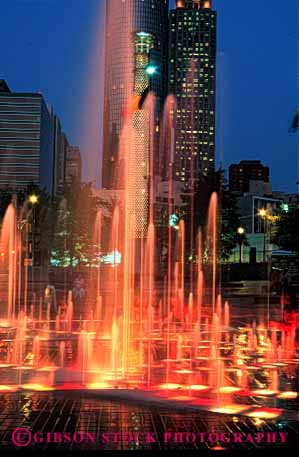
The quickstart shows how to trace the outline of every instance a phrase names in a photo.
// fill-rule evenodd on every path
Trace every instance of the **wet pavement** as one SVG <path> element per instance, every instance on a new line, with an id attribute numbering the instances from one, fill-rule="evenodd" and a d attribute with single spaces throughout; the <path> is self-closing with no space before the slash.
<path id="1" fill-rule="evenodd" d="M 274 448 L 278 450 L 299 447 L 298 421 L 290 420 L 264 420 L 217 414 L 204 411 L 187 411 L 171 409 L 161 406 L 153 406 L 99 399 L 91 393 L 87 398 L 82 392 L 46 393 L 32 393 L 19 392 L 0 395 L 0 428 L 1 450 L 23 449 L 40 451 L 49 450 L 81 451 L 96 450 L 108 450 L 112 451 L 127 450 L 206 450 L 213 449 L 248 450 Z"/>

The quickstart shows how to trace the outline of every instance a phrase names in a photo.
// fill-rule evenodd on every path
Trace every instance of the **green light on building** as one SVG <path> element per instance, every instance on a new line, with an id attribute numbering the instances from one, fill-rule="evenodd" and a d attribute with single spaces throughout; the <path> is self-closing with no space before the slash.
<path id="1" fill-rule="evenodd" d="M 178 230 L 179 226 L 178 225 L 179 221 L 179 217 L 175 214 L 171 214 L 173 215 L 170 215 L 169 222 L 169 226 L 177 230 Z"/>
<path id="2" fill-rule="evenodd" d="M 281 210 L 286 213 L 289 212 L 289 205 L 287 204 L 282 204 L 281 206 Z"/>
<path id="3" fill-rule="evenodd" d="M 148 65 L 150 66 L 146 67 L 146 73 L 151 76 L 155 74 L 157 70 L 158 69 L 154 66 L 152 65 Z"/>

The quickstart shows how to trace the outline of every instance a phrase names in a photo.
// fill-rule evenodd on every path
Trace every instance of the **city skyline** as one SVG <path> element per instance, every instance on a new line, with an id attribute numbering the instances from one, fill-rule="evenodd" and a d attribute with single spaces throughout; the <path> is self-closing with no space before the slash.
<path id="1" fill-rule="evenodd" d="M 218 90 L 217 105 L 216 163 L 222 162 L 226 168 L 233 162 L 257 158 L 270 167 L 272 181 L 276 189 L 296 192 L 298 137 L 288 132 L 297 101 L 296 74 L 296 0 L 292 0 L 282 9 L 278 8 L 280 1 L 271 2 L 271 11 L 264 2 L 257 11 L 233 0 L 224 7 L 223 2 L 214 0 L 213 7 L 218 13 L 218 49 L 217 62 L 218 66 L 217 85 Z M 51 19 L 41 25 L 47 16 L 54 18 L 59 3 L 55 0 L 42 2 L 17 0 L 3 7 L 7 23 L 1 25 L 0 35 L 2 42 L 9 42 L 9 46 L 4 50 L 2 59 L 4 72 L 2 76 L 14 91 L 42 91 L 47 103 L 51 103 L 60 117 L 66 133 L 73 143 L 82 146 L 85 142 L 79 127 L 83 116 L 82 105 L 91 71 L 88 62 L 95 32 L 103 34 L 103 25 L 97 27 L 103 20 L 98 1 L 84 3 L 77 1 L 73 10 L 66 4 L 59 2 L 61 19 L 68 19 L 68 34 L 62 25 L 56 25 L 55 37 L 49 40 Z M 83 147 L 85 179 L 93 179 L 95 152 L 86 159 L 86 148 Z M 22 40 L 16 40 L 11 33 L 12 24 L 20 24 Z M 27 16 L 31 28 L 21 26 Z M 61 76 L 57 83 L 54 78 L 58 67 Z M 98 73 L 98 78 L 103 79 L 103 71 Z M 47 59 L 43 54 L 43 49 L 47 49 Z M 22 67 L 31 71 L 19 71 Z M 279 37 L 275 32 L 279 26 Z M 100 40 L 96 40 L 100 49 Z M 253 28 L 256 34 L 250 33 Z"/>
<path id="2" fill-rule="evenodd" d="M 299 112 L 296 83 L 296 1 L 264 0 L 255 3 L 219 0 L 4 0 L 0 21 L 1 58 L 0 89 L 0 357 L 1 447 L 5 450 L 84 452 L 219 450 L 237 451 L 298 448 L 299 350 Z"/>

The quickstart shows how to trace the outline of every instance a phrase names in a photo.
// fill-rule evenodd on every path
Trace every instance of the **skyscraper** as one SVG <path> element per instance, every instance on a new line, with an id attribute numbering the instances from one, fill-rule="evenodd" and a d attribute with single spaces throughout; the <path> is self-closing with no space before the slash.
<path id="1" fill-rule="evenodd" d="M 161 103 L 166 95 L 167 87 L 167 70 L 168 0 L 107 0 L 106 5 L 106 44 L 105 67 L 104 116 L 104 128 L 102 180 L 102 186 L 109 189 L 116 187 L 116 181 L 118 154 L 118 142 L 130 98 L 136 93 L 136 82 L 138 78 L 136 64 L 136 38 L 138 33 L 150 34 L 152 38 L 149 53 L 149 64 L 153 70 L 149 82 L 149 86 L 154 92 Z"/>
<path id="2" fill-rule="evenodd" d="M 35 93 L 20 93 L 12 92 L 4 81 L 0 79 L 0 187 L 21 188 L 25 188 L 28 184 L 33 183 L 45 189 L 51 194 L 53 190 L 53 163 L 54 159 L 53 136 L 53 129 L 51 115 L 41 94 Z"/>
<path id="3" fill-rule="evenodd" d="M 202 174 L 207 174 L 214 169 L 215 149 L 216 60 L 216 13 L 212 8 L 211 1 L 203 0 L 177 0 L 175 9 L 171 10 L 169 24 L 169 92 L 175 95 L 177 104 L 175 115 L 175 143 L 174 178 L 187 184 L 192 180 L 197 178 Z"/>

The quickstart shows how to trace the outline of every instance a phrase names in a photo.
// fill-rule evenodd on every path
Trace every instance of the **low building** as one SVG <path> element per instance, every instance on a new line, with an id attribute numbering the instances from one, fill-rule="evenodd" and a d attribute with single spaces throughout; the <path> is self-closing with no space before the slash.
<path id="1" fill-rule="evenodd" d="M 238 207 L 240 218 L 240 224 L 242 228 L 244 228 L 249 246 L 242 246 L 242 262 L 266 262 L 271 254 L 272 250 L 277 247 L 271 243 L 271 233 L 277 212 L 277 211 L 283 203 L 282 199 L 268 197 L 264 195 L 247 193 L 242 196 L 238 199 Z M 231 262 L 240 262 L 240 250 L 239 245 L 234 251 L 230 259 Z"/>
<path id="2" fill-rule="evenodd" d="M 238 164 L 234 164 L 230 165 L 229 170 L 229 188 L 231 192 L 236 192 L 241 193 L 250 192 L 250 181 L 260 181 L 265 183 L 269 183 L 269 167 L 262 165 L 261 161 L 257 160 L 243 160 Z"/>

